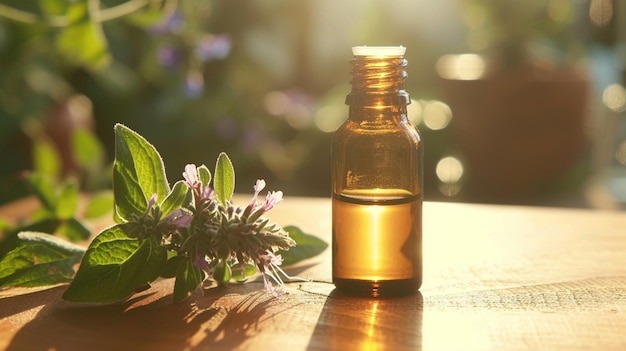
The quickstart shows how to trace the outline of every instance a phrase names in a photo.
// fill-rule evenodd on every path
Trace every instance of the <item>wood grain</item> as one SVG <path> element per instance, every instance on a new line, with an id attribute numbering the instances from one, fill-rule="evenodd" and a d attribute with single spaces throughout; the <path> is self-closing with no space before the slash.
<path id="1" fill-rule="evenodd" d="M 283 296 L 275 298 L 265 293 L 260 281 L 226 287 L 206 286 L 181 304 L 171 302 L 172 280 L 160 280 L 150 289 L 123 303 L 103 306 L 69 303 L 59 299 L 66 286 L 43 289 L 11 289 L 0 291 L 0 349 L 15 350 L 401 350 L 626 350 L 626 213 L 620 212 L 430 202 L 424 205 L 424 284 L 420 292 L 410 296 L 392 299 L 355 298 L 338 294 L 330 283 L 331 255 L 329 251 L 289 269 L 289 273 L 314 280 L 306 283 L 289 283 Z M 281 225 L 293 224 L 330 242 L 330 203 L 329 199 L 287 198 L 268 215 Z M 20 215 L 14 206 L 0 208 L 0 217 Z M 236 197 L 244 204 L 249 197 Z"/>

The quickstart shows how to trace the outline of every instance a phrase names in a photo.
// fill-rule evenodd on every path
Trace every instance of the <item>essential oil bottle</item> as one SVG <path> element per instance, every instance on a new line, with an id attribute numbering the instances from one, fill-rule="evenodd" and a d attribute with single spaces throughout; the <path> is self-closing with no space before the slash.
<path id="1" fill-rule="evenodd" d="M 418 291 L 422 282 L 422 253 L 423 147 L 419 132 L 410 122 L 407 115 L 407 106 L 411 101 L 409 95 L 404 89 L 407 61 L 404 57 L 405 47 L 375 47 L 361 46 L 353 48 L 351 91 L 345 99 L 349 109 L 348 120 L 334 133 L 331 150 L 332 188 L 332 243 L 333 257 L 332 268 L 333 282 L 338 290 L 350 294 L 378 297 L 404 295 Z"/>

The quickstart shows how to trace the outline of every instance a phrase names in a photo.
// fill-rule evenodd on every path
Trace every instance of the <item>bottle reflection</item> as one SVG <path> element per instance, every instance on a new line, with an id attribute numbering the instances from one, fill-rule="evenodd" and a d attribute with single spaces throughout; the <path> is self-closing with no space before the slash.
<path id="1" fill-rule="evenodd" d="M 421 350 L 422 340 L 422 323 L 423 305 L 422 296 L 419 292 L 405 297 L 389 299 L 369 298 L 358 298 L 344 295 L 334 290 L 327 299 L 318 321 L 307 350 L 323 350 L 321 349 L 368 351 L 409 349 L 414 350 Z"/>

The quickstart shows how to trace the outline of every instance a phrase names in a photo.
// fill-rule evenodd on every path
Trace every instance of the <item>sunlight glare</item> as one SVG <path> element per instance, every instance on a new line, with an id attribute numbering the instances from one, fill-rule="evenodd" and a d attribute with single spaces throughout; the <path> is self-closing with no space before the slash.
<path id="1" fill-rule="evenodd" d="M 444 55 L 439 58 L 436 63 L 436 70 L 441 77 L 446 79 L 473 80 L 480 79 L 485 74 L 486 66 L 484 59 L 480 55 L 472 54 L 462 54 L 458 55 Z"/>

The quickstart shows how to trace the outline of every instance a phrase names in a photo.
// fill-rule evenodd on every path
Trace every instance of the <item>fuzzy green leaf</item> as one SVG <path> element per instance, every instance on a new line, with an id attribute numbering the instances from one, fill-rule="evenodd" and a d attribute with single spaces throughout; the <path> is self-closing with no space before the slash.
<path id="1" fill-rule="evenodd" d="M 85 252 L 84 248 L 67 242 L 48 234 L 36 232 L 20 232 L 18 236 L 18 246 L 4 257 L 0 262 L 0 287 L 31 287 L 51 285 L 70 281 L 74 275 L 74 264 L 78 262 Z"/>
<path id="2" fill-rule="evenodd" d="M 279 252 L 283 259 L 283 265 L 286 266 L 296 263 L 305 259 L 313 257 L 321 253 L 328 247 L 327 243 L 315 236 L 305 233 L 297 227 L 293 226 L 287 226 L 282 229 L 288 232 L 290 237 L 296 242 L 296 246 L 286 251 L 280 250 Z"/>
<path id="3" fill-rule="evenodd" d="M 65 300 L 80 302 L 94 302 L 105 303 L 119 301 L 127 298 L 139 289 L 147 286 L 159 276 L 166 262 L 167 252 L 164 247 L 148 239 L 142 241 L 127 236 L 128 224 L 118 224 L 104 230 L 92 241 L 80 265 L 78 272 L 63 296 Z"/>
<path id="4" fill-rule="evenodd" d="M 165 198 L 160 206 L 162 212 L 162 216 L 165 217 L 182 207 L 187 207 L 191 203 L 192 199 L 192 193 L 186 185 L 184 181 L 179 181 L 175 183 L 169 195 Z"/>
<path id="5" fill-rule="evenodd" d="M 226 153 L 222 152 L 218 157 L 215 168 L 214 183 L 214 189 L 216 193 L 218 201 L 225 207 L 230 200 L 234 192 L 235 182 L 235 177 L 234 168 L 231 161 Z"/>
<path id="6" fill-rule="evenodd" d="M 141 136 L 124 125 L 116 124 L 115 129 L 115 158 L 113 178 L 113 186 L 115 201 L 115 210 L 117 217 L 127 221 L 133 216 L 146 212 L 148 201 L 153 194 L 157 194 L 158 200 L 163 200 L 170 191 L 165 172 L 163 162 L 156 149 Z"/>
<path id="7" fill-rule="evenodd" d="M 193 291 L 199 287 L 205 277 L 204 272 L 200 269 L 196 267 L 190 259 L 186 258 L 180 261 L 177 269 L 173 295 L 174 302 L 179 302 L 190 296 Z"/>
<path id="8" fill-rule="evenodd" d="M 212 176 L 210 170 L 204 165 L 200 165 L 202 166 L 197 167 L 197 171 L 198 177 L 201 182 L 203 186 L 207 186 L 210 182 L 212 178 Z"/>

